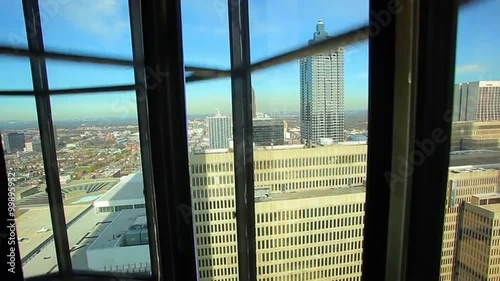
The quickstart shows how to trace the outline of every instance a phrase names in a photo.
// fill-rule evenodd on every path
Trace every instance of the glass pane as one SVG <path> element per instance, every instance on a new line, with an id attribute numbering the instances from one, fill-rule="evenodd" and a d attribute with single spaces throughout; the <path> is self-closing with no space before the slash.
<path id="1" fill-rule="evenodd" d="M 496 279 L 500 269 L 500 265 L 496 260 L 499 253 L 498 237 L 500 224 L 498 218 L 500 198 L 499 188 L 500 173 L 500 73 L 497 68 L 500 58 L 496 47 L 499 42 L 498 38 L 488 35 L 500 25 L 500 21 L 496 12 L 500 7 L 500 1 L 488 1 L 462 8 L 459 13 L 453 114 L 444 117 L 452 120 L 450 164 L 448 178 L 442 250 L 440 280 L 463 280 L 472 279 L 491 280 Z M 422 141 L 423 150 L 431 145 Z"/>
<path id="2" fill-rule="evenodd" d="M 217 280 L 237 280 L 238 276 L 236 222 L 235 218 L 234 157 L 232 150 L 231 84 L 229 79 L 217 79 L 210 81 L 190 83 L 186 86 L 188 129 L 189 162 L 191 178 L 192 206 L 198 262 L 198 275 L 200 281 Z M 226 69 L 230 68 L 229 49 L 229 38 L 227 2 L 223 1 L 182 1 L 183 25 L 183 37 L 185 64 Z"/>
<path id="3" fill-rule="evenodd" d="M 145 202 L 143 193 L 144 189 L 140 156 L 139 138 L 135 92 L 119 92 L 108 94 L 63 95 L 51 97 L 54 122 L 56 128 L 57 153 L 64 204 L 67 215 L 72 211 L 80 216 L 68 229 L 69 240 L 73 267 L 79 270 L 85 270 L 150 274 L 151 270 Z M 112 103 L 121 105 L 120 110 L 113 110 Z"/>
<path id="4" fill-rule="evenodd" d="M 13 90 L 23 90 L 28 91 L 33 90 L 32 77 L 31 72 L 30 63 L 29 59 L 25 58 L 21 58 L 8 56 L 0 56 L 0 90 L 6 91 Z M 10 107 L 10 110 L 12 111 L 16 108 Z M 0 103 L 0 109 L 2 106 Z"/>
<path id="5" fill-rule="evenodd" d="M 181 1 L 182 9 L 182 25 L 184 56 L 185 65 L 190 65 L 215 68 L 226 69 L 230 69 L 229 34 L 227 1 Z"/>
<path id="6" fill-rule="evenodd" d="M 131 35 L 128 5 L 128 1 L 118 0 L 39 0 L 44 43 L 46 51 L 54 51 L 76 53 L 132 59 Z"/>
<path id="7" fill-rule="evenodd" d="M 252 80 L 255 112 L 253 122 L 254 157 L 257 264 L 257 280 L 360 280 L 361 275 L 367 148 L 368 47 L 366 43 L 329 50 L 285 64 L 253 73 Z M 286 5 L 284 1 L 251 3 L 250 16 L 251 25 L 252 59 L 261 59 L 317 41 L 358 26 L 368 20 L 368 1 L 313 2 L 293 1 Z"/>
<path id="8" fill-rule="evenodd" d="M 26 30 L 23 11 L 22 5 L 22 1 L 16 0 L 18 1 L 4 1 L 2 4 L 2 9 L 0 12 L 0 45 L 8 47 L 27 48 L 27 41 Z"/>
<path id="9" fill-rule="evenodd" d="M 121 85 L 129 85 L 134 84 L 134 73 L 132 67 L 107 66 L 85 63 L 72 63 L 54 60 L 47 60 L 47 72 L 50 90 L 59 89 L 84 88 L 91 87 L 116 86 Z"/>
<path id="10" fill-rule="evenodd" d="M 333 2 L 321 0 L 307 1 L 298 1 L 279 0 L 277 1 L 249 1 L 250 17 L 251 55 L 252 63 L 273 56 L 307 45 L 315 32 L 315 24 L 319 19 L 324 20 L 326 27 L 326 31 L 332 36 L 343 33 L 368 22 L 369 9 L 367 0 L 341 0 Z"/>
<path id="11" fill-rule="evenodd" d="M 15 185 L 16 222 L 18 239 L 24 276 L 28 277 L 45 274 L 58 270 L 52 233 L 52 226 L 46 189 L 44 168 L 37 119 L 35 101 L 34 97 L 17 97 L 1 96 L 0 101 L 0 108 L 5 107 L 5 110 L 0 110 L 0 131 L 2 135 L 3 148 L 6 154 L 6 163 L 9 177 Z M 68 221 L 74 218 L 74 213 L 68 213 Z M 7 109 L 16 108 L 15 112 Z"/>
<path id="12" fill-rule="evenodd" d="M 227 79 L 204 83 L 197 83 L 187 86 L 186 93 L 188 98 L 189 146 L 190 153 L 189 158 L 191 177 L 191 185 L 198 263 L 200 280 L 214 280 L 218 279 L 237 280 L 238 269 L 237 258 L 236 223 L 233 213 L 235 208 L 234 169 L 234 156 L 232 152 L 232 128 L 230 86 L 230 81 Z M 208 90 L 214 95 L 206 95 Z"/>

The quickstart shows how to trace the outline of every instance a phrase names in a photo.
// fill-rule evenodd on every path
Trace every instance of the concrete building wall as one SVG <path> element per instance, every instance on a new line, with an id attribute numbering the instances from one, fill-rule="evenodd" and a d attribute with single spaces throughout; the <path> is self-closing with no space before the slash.
<path id="1" fill-rule="evenodd" d="M 364 193 L 348 194 L 351 186 L 363 184 L 366 172 L 366 145 L 347 146 L 336 145 L 309 149 L 256 150 L 254 155 L 255 165 L 255 183 L 256 189 L 269 191 L 272 197 L 285 194 L 294 194 L 299 197 L 310 192 L 320 191 L 332 194 L 312 198 L 297 198 L 289 200 L 274 199 L 256 203 L 256 217 L 259 280 L 326 280 L 333 278 L 360 280 L 362 224 Z M 237 262 L 236 221 L 233 213 L 235 207 L 233 153 L 228 153 L 190 155 L 193 204 L 193 213 L 198 256 L 200 280 L 237 280 L 238 276 Z M 314 215 L 303 215 L 303 211 Z M 331 243 L 322 243 L 328 239 Z"/>
<path id="2" fill-rule="evenodd" d="M 150 258 L 149 245 L 140 245 L 136 246 L 118 247 L 86 250 L 87 255 L 88 269 L 98 271 L 129 272 L 147 272 L 151 270 Z"/>
<path id="3" fill-rule="evenodd" d="M 500 138 L 500 121 L 491 121 L 487 122 L 477 121 L 469 121 L 465 122 L 453 122 L 452 126 L 451 141 L 451 151 L 466 149 L 482 149 L 495 148 Z"/>
<path id="4" fill-rule="evenodd" d="M 440 280 L 453 280 L 454 271 L 454 267 L 456 260 L 456 251 L 458 244 L 458 228 L 460 211 L 459 209 L 461 204 L 472 201 L 473 196 L 477 194 L 496 192 L 500 187 L 500 170 L 488 170 L 482 171 L 478 170 L 474 171 L 450 172 L 447 188 L 447 194 L 445 214 L 445 220 L 443 232 L 443 238 Z"/>
<path id="5" fill-rule="evenodd" d="M 454 101 L 454 106 L 453 121 L 485 121 L 500 120 L 500 81 L 477 81 L 473 82 L 455 84 Z"/>

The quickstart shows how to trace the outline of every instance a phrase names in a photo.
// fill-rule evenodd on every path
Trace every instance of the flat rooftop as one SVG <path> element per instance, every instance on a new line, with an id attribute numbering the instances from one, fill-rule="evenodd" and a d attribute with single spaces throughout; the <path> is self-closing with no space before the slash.
<path id="1" fill-rule="evenodd" d="M 143 176 L 142 172 L 138 172 L 122 177 L 116 185 L 109 190 L 97 200 L 94 203 L 98 205 L 102 202 L 106 202 L 126 200 L 131 200 L 144 199 L 143 188 L 144 190 L 143 180 Z"/>
<path id="2" fill-rule="evenodd" d="M 477 206 L 483 209 L 487 210 L 494 213 L 499 213 L 500 211 L 500 204 L 490 204 L 486 205 L 483 205 Z"/>
<path id="3" fill-rule="evenodd" d="M 275 192 L 273 193 L 269 193 L 267 197 L 259 197 L 254 199 L 256 203 L 277 201 L 286 200 L 313 198 L 331 196 L 347 195 L 350 194 L 364 193 L 366 189 L 365 186 L 353 186 L 351 187 L 340 187 L 320 189 L 310 190 L 301 190 L 296 192 L 294 191 L 287 191 L 280 193 Z"/>
<path id="4" fill-rule="evenodd" d="M 119 247 L 121 238 L 127 231 L 129 227 L 139 222 L 145 222 L 145 209 L 127 209 L 121 211 L 113 220 L 102 232 L 99 236 L 88 248 L 88 250 L 104 249 L 107 248 Z"/>
<path id="5" fill-rule="evenodd" d="M 500 151 L 490 150 L 469 150 L 465 151 L 456 151 L 451 153 L 450 158 L 450 167 L 455 167 L 471 165 L 479 165 L 496 164 L 500 164 Z"/>
<path id="6" fill-rule="evenodd" d="M 483 199 L 496 198 L 500 197 L 500 193 L 494 192 L 489 193 L 475 194 L 474 196 L 480 199 Z"/>

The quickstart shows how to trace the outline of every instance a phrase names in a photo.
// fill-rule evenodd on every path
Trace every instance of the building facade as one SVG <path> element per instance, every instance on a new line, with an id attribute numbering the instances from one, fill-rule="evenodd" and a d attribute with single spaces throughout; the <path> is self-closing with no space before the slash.
<path id="1" fill-rule="evenodd" d="M 463 214 L 460 221 L 460 229 L 459 244 L 457 252 L 457 270 L 456 274 L 457 280 L 477 280 L 496 281 L 500 280 L 500 194 L 496 193 L 474 195 L 472 202 L 468 202 L 463 205 Z"/>
<path id="2" fill-rule="evenodd" d="M 456 273 L 457 265 L 457 250 L 459 246 L 460 218 L 463 214 L 461 206 L 467 202 L 472 202 L 475 195 L 480 194 L 496 192 L 500 187 L 500 165 L 493 165 L 493 167 L 469 166 L 450 168 L 449 178 L 447 188 L 447 194 L 443 235 L 440 280 L 445 281 L 456 280 L 454 277 Z M 479 279 L 468 279 L 471 280 L 481 280 Z M 467 279 L 457 279 L 460 280 L 469 280 Z"/>
<path id="3" fill-rule="evenodd" d="M 454 104 L 453 121 L 485 121 L 500 120 L 500 81 L 478 81 L 474 82 L 455 84 Z"/>
<path id="4" fill-rule="evenodd" d="M 253 141 L 256 146 L 283 145 L 284 145 L 284 121 L 277 119 L 259 119 L 253 119 Z"/>
<path id="5" fill-rule="evenodd" d="M 258 280 L 361 280 L 361 262 L 364 203 L 365 194 L 363 185 L 366 172 L 366 145 L 347 146 L 335 145 L 326 147 L 273 150 L 258 149 L 254 151 L 255 169 L 255 195 L 257 262 Z M 193 206 L 193 215 L 198 255 L 200 281 L 214 280 L 238 281 L 236 222 L 233 214 L 235 206 L 233 153 L 218 153 L 217 154 L 191 155 L 190 160 Z"/>
<path id="6" fill-rule="evenodd" d="M 451 142 L 451 151 L 462 150 L 492 149 L 500 149 L 500 120 L 498 121 L 458 121 L 452 123 Z"/>
<path id="7" fill-rule="evenodd" d="M 231 118 L 221 115 L 218 109 L 215 115 L 207 118 L 208 122 L 209 145 L 211 149 L 224 149 L 230 147 L 230 141 L 232 138 L 232 122 Z"/>
<path id="8" fill-rule="evenodd" d="M 2 138 L 4 146 L 4 150 L 8 152 L 9 153 L 19 152 L 24 150 L 25 146 L 25 137 L 24 133 L 13 132 L 2 135 Z"/>
<path id="9" fill-rule="evenodd" d="M 300 109 L 301 131 L 301 138 L 304 143 L 317 144 L 323 138 L 329 138 L 336 142 L 344 141 L 344 51 L 341 47 L 336 49 L 306 57 L 300 60 Z M 319 21 L 312 39 L 308 44 L 314 44 L 328 38 L 323 21 Z"/>

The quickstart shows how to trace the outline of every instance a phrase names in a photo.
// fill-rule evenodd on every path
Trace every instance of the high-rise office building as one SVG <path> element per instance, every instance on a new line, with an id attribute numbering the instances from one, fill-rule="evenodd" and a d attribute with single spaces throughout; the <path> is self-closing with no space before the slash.
<path id="1" fill-rule="evenodd" d="M 263 118 L 253 119 L 253 141 L 255 145 L 259 146 L 280 145 L 284 145 L 284 121 L 279 119 Z"/>
<path id="2" fill-rule="evenodd" d="M 320 139 L 328 138 L 336 142 L 344 141 L 344 51 L 341 47 L 336 49 L 313 55 L 300 60 L 300 105 L 301 137 L 302 141 L 309 144 L 319 143 Z M 328 33 L 325 29 L 324 21 L 320 20 L 316 26 L 316 31 L 313 35 L 313 39 L 309 40 L 309 44 L 314 44 L 328 38 Z"/>
<path id="3" fill-rule="evenodd" d="M 460 237 L 460 226 L 459 222 L 461 217 L 464 216 L 463 205 L 467 202 L 472 202 L 475 195 L 489 193 L 495 193 L 500 186 L 500 164 L 493 165 L 491 164 L 483 166 L 472 166 L 466 165 L 454 167 L 450 167 L 450 171 L 448 179 L 446 204 L 445 209 L 445 218 L 443 234 L 440 281 L 455 280 L 491 280 L 489 279 L 456 279 L 457 267 L 461 264 L 456 260 L 459 254 L 460 245 L 463 241 Z M 486 162 L 484 157 L 479 155 L 471 160 L 475 161 L 480 160 L 480 162 Z M 455 161 L 462 161 L 459 159 L 472 156 L 468 155 L 461 155 L 455 157 Z M 477 220 L 479 218 L 473 217 Z"/>
<path id="4" fill-rule="evenodd" d="M 281 280 L 285 281 L 298 280 L 361 280 L 363 225 L 365 190 L 363 184 L 366 172 L 366 145 L 333 145 L 319 148 L 256 149 L 254 153 L 255 169 L 255 196 L 257 280 Z M 200 281 L 219 280 L 229 281 L 238 280 L 236 220 L 233 214 L 235 202 L 233 153 L 214 153 L 212 154 L 190 155 L 190 163 L 193 200 L 193 215 L 198 256 Z"/>
<path id="5" fill-rule="evenodd" d="M 472 201 L 464 203 L 463 208 L 463 213 L 459 222 L 460 228 L 460 234 L 458 240 L 456 274 L 456 280 L 500 280 L 500 264 L 499 260 L 500 252 L 500 193 L 489 193 L 487 194 L 480 194 L 473 196 Z"/>
<path id="6" fill-rule="evenodd" d="M 211 149 L 222 149 L 230 147 L 230 141 L 232 137 L 232 122 L 231 118 L 221 115 L 219 110 L 217 108 L 215 116 L 207 117 L 208 123 L 209 145 Z"/>
<path id="7" fill-rule="evenodd" d="M 500 120 L 500 81 L 477 81 L 475 82 L 461 83 L 455 85 L 453 121 L 483 121 Z"/>
<path id="8" fill-rule="evenodd" d="M 41 142 L 39 141 L 31 141 L 26 143 L 26 151 L 42 152 L 41 151 Z"/>
<path id="9" fill-rule="evenodd" d="M 451 144 L 451 151 L 462 150 L 489 149 L 497 150 L 500 149 L 500 120 L 498 121 L 457 121 L 452 123 Z"/>
<path id="10" fill-rule="evenodd" d="M 4 146 L 4 150 L 8 152 L 8 153 L 12 153 L 16 152 L 23 151 L 25 147 L 25 136 L 23 133 L 13 132 L 11 133 L 4 134 L 2 138 Z"/>

